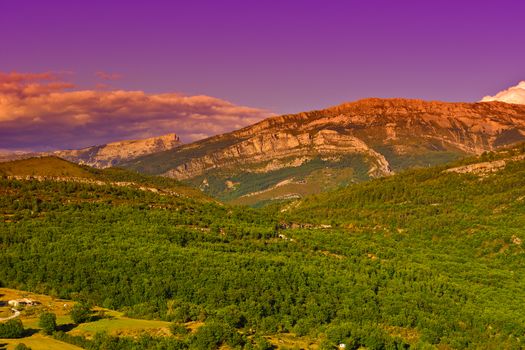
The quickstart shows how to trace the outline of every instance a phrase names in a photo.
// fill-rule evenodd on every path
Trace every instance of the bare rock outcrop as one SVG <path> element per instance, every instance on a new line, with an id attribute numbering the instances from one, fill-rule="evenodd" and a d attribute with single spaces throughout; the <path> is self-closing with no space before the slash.
<path id="1" fill-rule="evenodd" d="M 323 110 L 272 117 L 242 129 L 178 147 L 169 151 L 138 158 L 123 165 L 142 172 L 162 175 L 198 184 L 205 181 L 207 185 L 202 188 L 208 193 L 230 199 L 243 197 L 263 200 L 291 195 L 312 193 L 373 177 L 381 177 L 412 166 L 431 166 L 466 156 L 493 150 L 525 140 L 525 106 L 500 102 L 454 103 L 401 99 L 381 99 L 373 98 L 344 104 Z M 295 180 L 284 186 L 277 186 L 281 181 Z M 228 181 L 236 186 L 227 186 Z"/>
<path id="2" fill-rule="evenodd" d="M 220 150 L 191 160 L 168 171 L 163 175 L 181 180 L 197 176 L 209 170 L 221 167 L 233 167 L 237 170 L 259 173 L 273 171 L 288 167 L 297 167 L 316 156 L 327 156 L 351 154 L 363 154 L 370 160 L 370 168 L 369 175 L 374 176 L 390 175 L 391 171 L 388 162 L 384 156 L 370 148 L 361 140 L 356 137 L 347 134 L 343 134 L 333 130 L 321 130 L 314 133 L 306 133 L 296 134 L 289 132 L 262 133 Z"/>
<path id="3" fill-rule="evenodd" d="M 117 165 L 123 162 L 142 156 L 163 151 L 170 150 L 182 144 L 177 135 L 172 133 L 162 136 L 136 140 L 127 140 L 114 142 L 103 145 L 94 146 L 78 150 L 64 150 L 53 152 L 54 155 L 76 163 L 83 164 L 99 168 L 105 168 Z"/>
<path id="4" fill-rule="evenodd" d="M 170 150 L 181 145 L 182 143 L 176 134 L 172 133 L 171 134 L 143 139 L 118 141 L 106 144 L 94 146 L 76 150 L 60 150 L 52 152 L 34 152 L 28 153 L 20 152 L 0 153 L 0 162 L 46 156 L 56 156 L 78 164 L 82 164 L 98 168 L 105 168 L 117 165 L 123 162 L 131 160 L 146 155 L 163 151 Z"/>
<path id="5" fill-rule="evenodd" d="M 160 166 L 161 174 L 179 179 L 190 179 L 214 169 L 235 169 L 246 172 L 268 172 L 287 167 L 297 167 L 318 156 L 362 154 L 368 159 L 370 176 L 380 176 L 392 173 L 389 161 L 383 150 L 389 149 L 389 157 L 419 155 L 432 152 L 454 152 L 464 154 L 477 154 L 525 139 L 525 106 L 497 102 L 483 103 L 447 103 L 443 102 L 399 99 L 366 99 L 320 111 L 273 117 L 243 129 L 177 148 L 167 164 Z M 146 157 L 141 164 L 148 164 Z"/>

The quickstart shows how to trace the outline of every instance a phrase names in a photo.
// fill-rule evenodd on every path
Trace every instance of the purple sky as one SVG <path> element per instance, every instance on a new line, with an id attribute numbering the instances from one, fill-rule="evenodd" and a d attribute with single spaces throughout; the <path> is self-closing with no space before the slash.
<path id="1" fill-rule="evenodd" d="M 112 82 L 114 87 L 151 92 L 182 92 L 188 94 L 206 94 L 239 104 L 267 109 L 277 113 L 294 112 L 323 107 L 368 96 L 389 97 L 397 96 L 454 101 L 474 101 L 525 79 L 525 1 L 414 0 L 276 1 L 227 0 L 199 1 L 107 1 L 1 0 L 0 5 L 0 71 L 36 72 L 59 71 L 74 72 L 72 81 L 87 89 L 95 85 L 94 72 L 101 71 L 122 74 L 122 79 Z"/>
<path id="2" fill-rule="evenodd" d="M 401 97 L 453 101 L 476 101 L 510 87 L 525 79 L 525 0 L 486 1 L 482 0 L 323 0 L 273 1 L 269 0 L 145 1 L 0 0 L 0 149 L 50 150 L 60 148 L 79 148 L 121 139 L 141 138 L 174 132 L 187 142 L 239 128 L 266 117 L 271 113 L 282 114 L 321 108 L 366 97 Z M 523 84 L 506 94 L 508 100 L 524 100 Z"/>

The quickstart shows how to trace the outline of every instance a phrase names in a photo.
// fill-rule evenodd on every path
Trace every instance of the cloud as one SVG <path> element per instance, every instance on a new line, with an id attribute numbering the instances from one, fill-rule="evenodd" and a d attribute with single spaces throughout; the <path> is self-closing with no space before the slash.
<path id="1" fill-rule="evenodd" d="M 483 97 L 482 102 L 497 101 L 509 103 L 520 104 L 525 104 L 525 81 L 521 81 L 520 83 L 498 93 L 494 96 L 487 96 Z"/>
<path id="2" fill-rule="evenodd" d="M 27 74 L 12 72 L 14 73 L 6 73 L 0 72 L 0 96 L 5 95 L 16 95 L 21 98 L 49 93 L 56 91 L 62 91 L 69 88 L 74 88 L 73 84 L 62 81 L 61 76 L 55 73 L 48 72 L 46 73 Z"/>
<path id="3" fill-rule="evenodd" d="M 80 148 L 117 140 L 145 138 L 175 132 L 186 142 L 225 132 L 254 123 L 271 115 L 268 111 L 233 104 L 220 99 L 202 95 L 190 96 L 174 93 L 150 94 L 140 91 L 113 90 L 109 91 L 93 90 L 73 90 L 74 85 L 63 81 L 57 76 L 51 73 L 33 74 L 11 73 L 0 73 L 0 148 L 9 149 L 31 149 L 36 151 L 70 148 Z"/>

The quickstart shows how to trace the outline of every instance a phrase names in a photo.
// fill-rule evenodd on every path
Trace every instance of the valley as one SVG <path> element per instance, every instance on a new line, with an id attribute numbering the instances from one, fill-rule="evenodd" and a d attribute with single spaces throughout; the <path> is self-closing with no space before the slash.
<path id="1" fill-rule="evenodd" d="M 0 350 L 525 350 L 525 48 L 525 1 L 356 1 L 135 0 L 131 1 L 0 0 L 0 287 Z"/>
<path id="2" fill-rule="evenodd" d="M 55 337 L 43 335 L 39 332 L 38 315 L 44 312 L 52 312 L 57 315 L 57 328 L 69 336 L 79 336 L 91 338 L 98 332 L 102 330 L 113 336 L 133 336 L 137 337 L 141 335 L 162 336 L 170 335 L 169 322 L 134 319 L 123 316 L 121 312 L 98 307 L 92 308 L 93 320 L 79 325 L 74 324 L 69 314 L 74 302 L 55 298 L 49 296 L 11 289 L 0 288 L 0 303 L 6 303 L 12 299 L 27 298 L 37 301 L 37 305 L 23 307 L 19 317 L 22 321 L 28 335 L 22 339 L 10 339 L 0 340 L 0 347 L 7 345 L 7 349 L 21 342 L 35 350 L 54 349 L 80 349 L 82 348 L 59 340 Z M 196 328 L 192 323 L 186 326 Z"/>
<path id="3" fill-rule="evenodd" d="M 494 150 L 525 140 L 525 109 L 522 105 L 497 102 L 465 103 L 453 103 L 404 99 L 385 99 L 371 98 L 343 104 L 322 110 L 272 117 L 247 127 L 232 132 L 185 144 L 174 134 L 138 140 L 119 141 L 77 150 L 64 150 L 40 153 L 16 153 L 0 156 L 0 160 L 55 156 L 83 165 L 99 168 L 122 167 L 141 173 L 172 178 L 199 189 L 206 194 L 227 202 L 258 207 L 336 189 L 340 187 L 394 174 L 415 167 L 429 167 Z"/>
<path id="4" fill-rule="evenodd" d="M 79 326 L 67 333 L 81 337 L 59 339 L 95 347 L 89 337 L 120 344 L 117 349 L 162 347 L 182 349 L 245 348 L 290 348 L 299 343 L 304 348 L 332 349 L 341 343 L 369 349 L 398 348 L 461 349 L 471 347 L 491 349 L 520 348 L 525 324 L 520 308 L 525 301 L 522 256 L 525 185 L 525 148 L 521 145 L 431 168 L 401 171 L 397 174 L 257 209 L 216 202 L 172 179 L 140 175 L 117 169 L 98 170 L 65 162 L 59 169 L 54 158 L 41 158 L 2 164 L 0 242 L 4 253 L 0 257 L 0 282 L 5 286 L 118 311 L 117 318 L 142 319 L 187 328 L 196 323 L 202 326 L 182 336 L 154 333 L 147 340 L 134 331 L 134 323 L 122 322 L 122 333 L 109 319 Z M 13 177 L 23 175 L 29 161 L 34 172 L 55 175 L 50 169 L 58 169 L 60 176 L 93 176 L 94 182 L 70 181 L 49 178 Z M 145 191 L 134 185 L 122 186 L 100 180 L 118 178 L 147 187 L 180 191 L 183 195 Z M 478 164 L 497 164 L 491 172 L 477 172 Z"/>

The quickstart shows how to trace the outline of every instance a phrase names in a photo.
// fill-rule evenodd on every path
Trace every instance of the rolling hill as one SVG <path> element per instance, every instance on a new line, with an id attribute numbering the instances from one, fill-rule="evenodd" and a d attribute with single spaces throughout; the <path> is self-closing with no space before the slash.
<path id="1" fill-rule="evenodd" d="M 160 175 L 185 181 L 218 198 L 244 204 L 253 204 L 266 201 L 299 198 L 347 184 L 384 176 L 415 166 L 426 167 L 447 162 L 462 157 L 496 149 L 525 139 L 525 106 L 497 102 L 475 103 L 453 103 L 400 99 L 367 99 L 322 110 L 270 118 L 248 127 L 232 132 L 125 162 L 123 166 L 145 173 Z"/>
<path id="2" fill-rule="evenodd" d="M 94 174 L 89 169 L 67 161 L 57 157 L 49 156 L 44 157 L 36 157 L 0 163 L 0 175 L 18 177 L 27 177 L 76 178 L 91 179 L 95 178 Z"/>
<path id="3" fill-rule="evenodd" d="M 101 186 L 114 186 L 134 188 L 139 190 L 165 194 L 181 196 L 204 201 L 214 201 L 198 190 L 183 184 L 177 180 L 155 176 L 144 175 L 120 168 L 98 169 L 83 165 L 81 165 L 53 156 L 42 156 L 0 163 L 0 177 L 5 177 L 9 179 L 47 182 L 51 181 L 58 182 L 70 182 Z"/>

